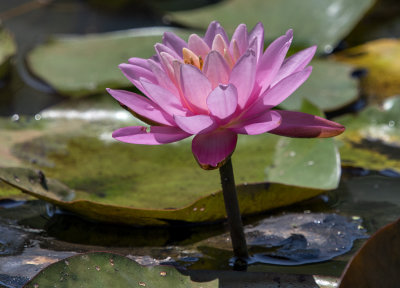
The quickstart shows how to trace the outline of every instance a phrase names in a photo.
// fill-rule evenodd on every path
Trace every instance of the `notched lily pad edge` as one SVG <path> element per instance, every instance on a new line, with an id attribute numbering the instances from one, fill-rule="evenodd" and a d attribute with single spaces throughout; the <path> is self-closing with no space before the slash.
<path id="1" fill-rule="evenodd" d="M 63 200 L 72 190 L 57 180 L 48 178 L 43 181 L 40 173 L 28 168 L 10 168 L 0 167 L 0 179 L 25 193 L 55 205 L 61 208 L 92 220 L 111 223 L 116 223 L 134 226 L 167 226 L 177 222 L 190 224 L 201 223 L 207 223 L 223 221 L 226 217 L 222 192 L 221 190 L 197 199 L 191 204 L 181 208 L 163 209 L 144 209 L 107 204 L 86 200 Z M 276 183 L 267 183 L 245 183 L 237 186 L 238 196 L 242 215 L 247 216 L 261 213 L 273 209 L 289 205 L 309 199 L 325 192 L 327 190 L 292 186 Z"/>

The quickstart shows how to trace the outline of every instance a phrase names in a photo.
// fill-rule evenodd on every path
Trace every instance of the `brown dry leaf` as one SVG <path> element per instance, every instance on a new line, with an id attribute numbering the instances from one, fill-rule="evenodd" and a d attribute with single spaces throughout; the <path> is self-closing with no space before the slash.
<path id="1" fill-rule="evenodd" d="M 345 270 L 339 288 L 368 288 L 394 288 L 399 287 L 400 283 L 400 218 L 397 221 L 386 226 L 373 235 L 363 246 L 354 257 Z"/>
<path id="2" fill-rule="evenodd" d="M 379 102 L 386 98 L 400 93 L 400 39 L 380 39 L 378 40 L 369 42 L 363 45 L 348 49 L 334 55 L 334 59 L 357 66 L 361 68 L 366 68 L 368 71 L 367 75 L 361 79 L 361 86 L 363 91 L 375 102 Z"/>

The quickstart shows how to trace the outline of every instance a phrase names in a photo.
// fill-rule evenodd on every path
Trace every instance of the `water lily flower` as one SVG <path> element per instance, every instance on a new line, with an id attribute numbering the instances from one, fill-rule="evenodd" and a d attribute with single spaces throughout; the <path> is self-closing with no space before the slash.
<path id="1" fill-rule="evenodd" d="M 151 126 L 133 126 L 121 128 L 113 132 L 113 138 L 127 143 L 153 145 L 165 144 L 181 140 L 194 135 L 192 142 L 192 151 L 201 168 L 208 169 L 219 168 L 234 151 L 237 143 L 238 134 L 254 135 L 268 132 L 274 134 L 291 137 L 304 137 L 308 138 L 336 136 L 344 131 L 344 127 L 337 123 L 312 115 L 299 112 L 278 110 L 273 109 L 294 92 L 310 75 L 312 68 L 308 65 L 315 53 L 317 47 L 313 46 L 284 59 L 294 36 L 291 29 L 274 41 L 264 50 L 264 28 L 260 22 L 249 33 L 245 24 L 239 25 L 230 40 L 219 22 L 211 22 L 203 38 L 193 33 L 186 42 L 173 33 L 166 31 L 161 42 L 155 45 L 156 54 L 151 59 L 131 58 L 128 63 L 119 66 L 124 74 L 146 97 L 132 92 L 108 89 L 110 94 L 137 117 Z"/>

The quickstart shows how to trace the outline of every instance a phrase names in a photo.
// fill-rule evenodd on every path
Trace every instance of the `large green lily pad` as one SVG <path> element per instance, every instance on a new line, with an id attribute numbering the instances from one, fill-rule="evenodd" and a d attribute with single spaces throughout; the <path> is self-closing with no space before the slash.
<path id="1" fill-rule="evenodd" d="M 386 99 L 382 106 L 370 106 L 356 115 L 346 115 L 336 119 L 336 121 L 346 126 L 346 132 L 337 137 L 339 149 L 343 164 L 373 170 L 380 170 L 391 169 L 400 173 L 400 132 L 399 128 L 400 122 L 400 97 Z"/>
<path id="2" fill-rule="evenodd" d="M 15 182 L 11 176 L 4 180 L 29 193 L 93 219 L 133 223 L 165 224 L 161 219 L 169 219 L 196 222 L 220 220 L 225 217 L 222 199 L 220 195 L 220 181 L 218 171 L 206 171 L 199 168 L 191 152 L 190 139 L 173 144 L 157 146 L 133 145 L 117 142 L 111 138 L 111 131 L 118 127 L 137 124 L 130 114 L 122 109 L 109 97 L 103 100 L 96 97 L 95 103 L 91 100 L 81 102 L 75 110 L 67 106 L 46 110 L 41 113 L 41 125 L 21 123 L 24 128 L 13 128 L 17 123 L 0 130 L 0 139 L 5 145 L 4 152 L 0 156 L 0 166 L 29 167 L 42 170 L 47 177 L 58 179 L 76 191 L 72 202 L 47 199 L 23 185 Z M 241 206 L 243 214 L 250 214 L 294 203 L 314 196 L 326 189 L 334 189 L 338 184 L 340 172 L 339 160 L 335 146 L 330 139 L 304 140 L 303 145 L 293 144 L 299 139 L 287 139 L 285 143 L 298 155 L 306 152 L 305 156 L 287 169 L 287 162 L 273 161 L 282 158 L 277 147 L 280 136 L 265 134 L 256 136 L 241 137 L 233 157 L 236 181 L 238 185 L 242 184 L 242 197 Z M 268 187 L 261 185 L 245 185 L 252 183 L 261 183 L 271 181 L 298 186 L 296 187 L 274 184 Z M 313 160 L 316 166 L 309 171 L 303 166 Z M 314 175 L 309 181 L 304 181 L 308 172 Z M 318 178 L 313 174 L 318 170 Z M 284 175 L 279 173 L 285 169 Z M 137 213 L 141 216 L 133 216 Z"/>
<path id="3" fill-rule="evenodd" d="M 362 88 L 367 95 L 369 95 L 371 100 L 375 102 L 381 102 L 386 98 L 400 94 L 400 84 L 399 80 L 400 76 L 400 40 L 396 39 L 380 39 L 340 52 L 334 56 L 337 60 L 357 66 L 361 68 L 366 68 L 368 72 L 361 82 Z"/>
<path id="4" fill-rule="evenodd" d="M 163 204 L 163 197 L 171 198 L 177 202 L 181 202 L 178 196 L 173 195 L 168 197 L 159 195 L 158 191 L 151 194 L 153 199 L 156 194 L 157 201 L 153 202 L 153 207 L 131 207 L 132 199 L 125 198 L 125 203 L 110 204 L 105 201 L 90 201 L 79 195 L 72 200 L 69 199 L 74 197 L 74 191 L 59 181 L 51 178 L 43 178 L 43 174 L 35 170 L 24 168 L 0 168 L 0 179 L 31 195 L 56 205 L 64 209 L 81 215 L 89 219 L 105 222 L 133 225 L 168 225 L 177 221 L 190 223 L 199 222 L 210 222 L 222 220 L 226 217 L 222 192 L 204 193 L 206 196 L 190 202 L 188 206 L 180 208 L 158 209 L 159 203 Z M 261 184 L 243 184 L 238 186 L 238 197 L 242 214 L 247 215 L 261 212 L 270 209 L 281 207 L 313 197 L 323 192 L 325 190 L 298 187 L 279 184 Z M 126 191 L 133 195 L 140 191 Z M 188 191 L 188 195 L 194 195 Z"/>
<path id="5" fill-rule="evenodd" d="M 312 45 L 317 44 L 322 51 L 330 52 L 344 36 L 346 36 L 357 23 L 369 8 L 373 5 L 375 1 L 369 0 L 356 0 L 352 1 L 336 0 L 331 1 L 309 0 L 249 0 L 245 1 L 237 0 L 232 0 L 228 1 L 223 1 L 217 4 L 201 8 L 188 11 L 182 11 L 171 13 L 172 19 L 190 26 L 206 28 L 211 21 L 218 20 L 229 32 L 233 32 L 234 28 L 240 23 L 246 23 L 249 27 L 253 27 L 259 21 L 263 22 L 266 29 L 266 38 L 272 39 L 282 35 L 288 28 L 293 28 L 295 32 L 295 38 L 294 40 L 297 45 Z"/>
<path id="6" fill-rule="evenodd" d="M 177 271 L 173 266 L 142 266 L 129 258 L 115 254 L 103 252 L 98 252 L 73 256 L 52 264 L 43 270 L 28 283 L 24 287 L 28 288 L 49 287 L 85 287 L 89 288 L 124 287 L 155 287 L 198 288 L 207 288 L 218 287 L 218 280 L 207 282 L 195 282 L 190 280 L 190 276 L 186 276 Z"/>
<path id="7" fill-rule="evenodd" d="M 333 61 L 313 60 L 310 65 L 313 66 L 313 72 L 307 81 L 287 99 L 279 105 L 285 110 L 300 110 L 300 108 L 304 99 L 312 103 L 324 111 L 332 111 L 341 108 L 354 101 L 358 98 L 358 81 L 354 78 L 350 76 L 354 67 Z"/>
<path id="8" fill-rule="evenodd" d="M 0 26 L 0 44 L 1 42 L 0 49 L 0 78 L 2 78 L 7 72 L 10 65 L 10 61 L 12 56 L 16 53 L 16 44 L 13 37 L 12 36 L 9 32 L 4 29 L 3 30 Z"/>
<path id="9" fill-rule="evenodd" d="M 79 97 L 100 92 L 104 92 L 105 88 L 114 88 L 131 86 L 130 82 L 126 79 L 118 68 L 119 64 L 127 62 L 129 58 L 134 57 L 150 58 L 154 53 L 154 44 L 161 41 L 162 34 L 166 31 L 171 29 L 158 27 L 158 28 L 135 29 L 123 31 L 100 34 L 85 35 L 83 36 L 58 37 L 47 43 L 37 47 L 28 54 L 27 59 L 27 63 L 32 73 L 46 82 L 54 88 L 57 92 L 74 97 Z M 172 30 L 176 33 L 186 37 L 190 34 L 181 30 Z"/>

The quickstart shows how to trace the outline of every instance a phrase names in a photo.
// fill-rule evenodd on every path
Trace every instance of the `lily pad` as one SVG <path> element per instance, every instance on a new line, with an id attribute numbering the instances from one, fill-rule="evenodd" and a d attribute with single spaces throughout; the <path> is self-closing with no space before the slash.
<path id="1" fill-rule="evenodd" d="M 399 273 L 400 269 L 400 249 L 398 243 L 400 243 L 400 219 L 386 226 L 381 229 L 370 238 L 357 253 L 348 265 L 341 279 L 339 288 L 362 287 L 370 287 L 374 288 L 381 287 L 394 288 L 399 286 L 400 281 L 400 277 Z"/>
<path id="2" fill-rule="evenodd" d="M 334 120 L 346 126 L 346 132 L 337 137 L 338 145 L 343 164 L 347 166 L 361 167 L 367 169 L 380 171 L 390 169 L 400 173 L 400 132 L 399 128 L 400 122 L 400 97 L 386 99 L 382 106 L 370 106 L 356 115 L 347 115 L 340 117 Z"/>
<path id="3" fill-rule="evenodd" d="M 52 264 L 43 270 L 27 284 L 23 287 L 29 288 L 46 287 L 80 287 L 83 285 L 88 288 L 93 287 L 99 288 L 104 287 L 168 287 L 207 288 L 218 287 L 218 280 L 207 282 L 195 282 L 191 281 L 189 276 L 185 276 L 179 272 L 172 266 L 149 266 L 145 267 L 128 258 L 114 254 L 102 252 L 97 252 L 73 256 Z"/>
<path id="4" fill-rule="evenodd" d="M 194 27 L 199 27 L 206 28 L 211 21 L 218 20 L 229 32 L 233 32 L 238 23 L 246 23 L 249 27 L 253 27 L 257 22 L 262 21 L 266 29 L 268 38 L 273 39 L 283 34 L 287 29 L 291 28 L 295 29 L 295 43 L 301 46 L 318 45 L 320 50 L 330 53 L 342 38 L 348 34 L 366 12 L 376 2 L 372 0 L 362 0 L 348 1 L 338 0 L 330 1 L 308 0 L 299 1 L 295 0 L 250 0 L 246 1 L 236 0 L 229 1 L 223 1 L 214 5 L 188 11 L 182 11 L 171 13 L 171 18 L 175 21 Z"/>
<path id="5" fill-rule="evenodd" d="M 208 222 L 221 220 L 226 217 L 225 212 L 222 191 L 211 193 L 191 203 L 187 207 L 164 209 L 157 209 L 158 202 L 153 204 L 153 209 L 139 206 L 129 207 L 132 202 L 130 198 L 125 198 L 125 204 L 120 206 L 107 203 L 103 203 L 87 200 L 82 197 L 71 201 L 68 200 L 74 195 L 72 190 L 55 179 L 45 178 L 37 171 L 25 168 L 0 168 L 0 179 L 14 186 L 31 195 L 83 216 L 90 219 L 99 221 L 132 225 L 167 225 L 177 221 L 186 222 Z M 256 213 L 294 203 L 321 194 L 324 190 L 297 187 L 278 184 L 264 184 L 243 184 L 238 186 L 238 197 L 242 214 L 247 215 Z M 173 197 L 179 203 L 179 197 Z M 163 200 L 162 196 L 156 198 Z M 108 202 L 113 200 L 108 198 Z"/>
<path id="6" fill-rule="evenodd" d="M 352 66 L 332 61 L 315 60 L 310 63 L 313 68 L 313 72 L 307 81 L 298 89 L 290 97 L 280 104 L 280 107 L 286 110 L 300 110 L 300 108 L 304 99 L 312 103 L 324 111 L 331 111 L 339 109 L 357 100 L 359 92 L 358 91 L 358 80 L 350 76 L 354 68 Z"/>
<path id="7" fill-rule="evenodd" d="M 0 139 L 4 137 L 6 146 L 0 158 L 0 166 L 9 167 L 10 161 L 15 166 L 39 169 L 48 177 L 61 181 L 75 191 L 75 198 L 67 200 L 54 197 L 43 198 L 49 193 L 39 193 L 20 183 L 16 183 L 14 177 L 2 178 L 17 187 L 36 196 L 92 219 L 141 225 L 165 225 L 170 219 L 191 222 L 200 222 L 221 220 L 225 217 L 218 171 L 206 171 L 199 168 L 194 159 L 191 150 L 190 139 L 173 144 L 157 146 L 133 145 L 118 142 L 111 138 L 111 131 L 118 127 L 136 124 L 129 113 L 121 109 L 118 104 L 95 98 L 80 102 L 78 110 L 67 106 L 46 110 L 41 113 L 41 125 L 33 125 L 18 129 L 10 127 L 1 130 Z M 273 161 L 282 157 L 276 154 L 279 136 L 265 134 L 248 137 L 240 137 L 237 149 L 233 155 L 236 182 L 242 191 L 241 209 L 244 214 L 250 214 L 287 205 L 315 196 L 327 189 L 334 189 L 338 184 L 340 172 L 339 160 L 335 146 L 331 140 L 303 140 L 303 145 L 294 144 L 298 139 L 287 139 L 285 143 L 298 155 L 305 152 L 306 147 L 314 147 L 308 151 L 304 161 L 315 161 L 319 177 L 314 177 L 315 169 L 304 169 L 304 164 L 300 161 L 286 169 L 287 162 Z M 295 181 L 294 173 L 301 178 L 297 170 L 302 170 L 305 176 L 309 171 L 313 176 L 309 181 Z M 251 185 L 248 183 L 261 183 L 271 180 L 293 186 L 273 184 L 267 187 L 262 184 Z M 24 174 L 17 175 L 21 179 L 29 177 Z M 275 168 L 278 172 L 285 168 L 286 173 L 274 172 Z M 158 201 L 153 201 L 156 193 Z M 312 159 L 308 158 L 313 152 Z"/>
<path id="8" fill-rule="evenodd" d="M 0 44 L 1 42 L 0 49 L 0 78 L 4 77 L 5 75 L 8 71 L 10 64 L 11 57 L 16 53 L 16 44 L 13 37 L 12 36 L 7 30 L 3 29 L 0 26 Z"/>
<path id="9" fill-rule="evenodd" d="M 400 40 L 396 39 L 380 39 L 346 50 L 334 55 L 336 60 L 351 64 L 368 70 L 366 76 L 361 79 L 362 88 L 366 94 L 370 96 L 371 100 L 377 102 L 381 102 L 386 98 L 393 96 L 400 93 L 400 84 L 398 80 L 400 77 Z"/>
<path id="10" fill-rule="evenodd" d="M 127 62 L 129 58 L 134 57 L 150 58 L 154 53 L 154 44 L 161 41 L 161 37 L 164 32 L 172 29 L 166 28 L 157 27 L 153 28 L 145 28 L 99 34 L 95 34 L 80 36 L 66 36 L 58 37 L 47 43 L 37 47 L 28 54 L 27 59 L 27 63 L 32 73 L 46 82 L 50 85 L 59 93 L 73 97 L 80 97 L 105 91 L 105 88 L 129 87 L 131 84 L 122 74 L 117 66 L 122 63 Z M 178 34 L 186 37 L 190 34 L 182 30 L 172 30 Z"/>

